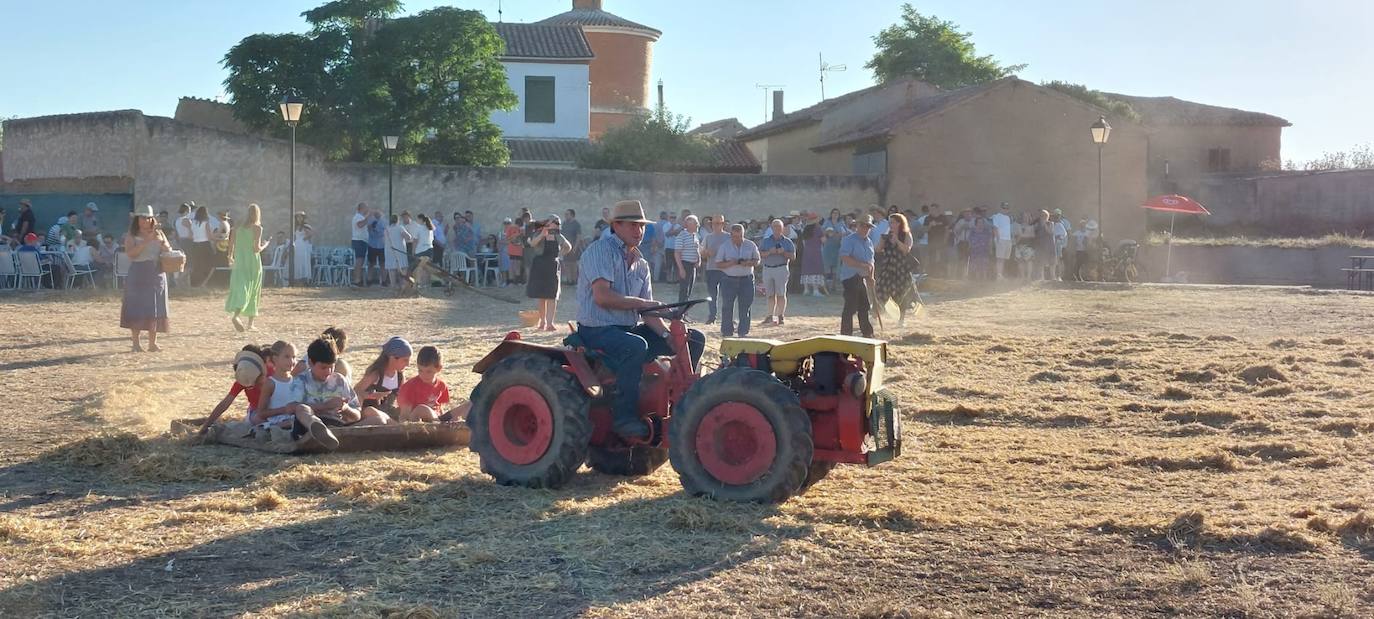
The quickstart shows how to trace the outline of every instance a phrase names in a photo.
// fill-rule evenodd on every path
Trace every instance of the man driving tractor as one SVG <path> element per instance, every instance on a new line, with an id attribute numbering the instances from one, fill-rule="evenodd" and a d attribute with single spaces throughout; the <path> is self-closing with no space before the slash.
<path id="1" fill-rule="evenodd" d="M 645 439 L 651 436 L 651 429 L 639 415 L 639 386 L 644 363 L 655 357 L 674 354 L 668 338 L 669 328 L 660 317 L 647 316 L 640 322 L 639 310 L 656 307 L 661 304 L 653 300 L 650 268 L 638 247 L 649 224 L 640 201 L 628 200 L 617 203 L 611 213 L 610 223 L 612 234 L 590 244 L 581 255 L 577 286 L 578 314 L 578 332 L 588 348 L 603 352 L 606 364 L 615 372 L 617 389 L 612 409 L 613 430 L 626 439 Z M 691 328 L 688 333 L 688 347 L 694 370 L 698 366 L 705 346 L 705 335 Z"/>

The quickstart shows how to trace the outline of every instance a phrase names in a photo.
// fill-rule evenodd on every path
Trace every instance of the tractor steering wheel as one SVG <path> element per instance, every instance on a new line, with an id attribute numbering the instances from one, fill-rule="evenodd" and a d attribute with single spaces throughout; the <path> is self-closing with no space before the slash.
<path id="1" fill-rule="evenodd" d="M 713 300 L 709 298 L 684 301 L 670 304 L 661 304 L 637 310 L 639 315 L 667 319 L 671 321 L 679 320 L 685 317 L 692 307 L 698 304 L 708 302 Z"/>

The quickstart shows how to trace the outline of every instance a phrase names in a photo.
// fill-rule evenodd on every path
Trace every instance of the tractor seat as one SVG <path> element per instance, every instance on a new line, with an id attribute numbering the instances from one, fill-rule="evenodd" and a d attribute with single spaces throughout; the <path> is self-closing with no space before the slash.
<path id="1" fill-rule="evenodd" d="M 576 349 L 580 349 L 585 351 L 585 356 L 588 362 L 600 362 L 604 359 L 605 355 L 604 351 L 588 347 L 584 339 L 575 331 L 566 336 L 562 341 L 563 345 Z"/>

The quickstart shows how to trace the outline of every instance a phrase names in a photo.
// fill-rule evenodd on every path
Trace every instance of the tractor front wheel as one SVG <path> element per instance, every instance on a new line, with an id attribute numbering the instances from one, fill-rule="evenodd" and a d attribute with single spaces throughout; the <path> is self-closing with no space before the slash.
<path id="1" fill-rule="evenodd" d="M 726 367 L 702 378 L 690 388 L 674 411 L 669 426 L 669 457 L 685 489 L 693 494 L 734 501 L 782 502 L 801 491 L 809 473 L 813 452 L 810 420 L 795 393 L 769 373 L 745 367 Z"/>
<path id="2" fill-rule="evenodd" d="M 539 354 L 515 354 L 487 369 L 471 396 L 472 405 L 466 419 L 471 432 L 470 449 L 479 455 L 481 470 L 503 485 L 515 485 L 533 488 L 557 488 L 569 480 L 585 461 L 592 428 L 589 415 L 590 401 L 571 374 L 563 369 L 555 359 Z"/>

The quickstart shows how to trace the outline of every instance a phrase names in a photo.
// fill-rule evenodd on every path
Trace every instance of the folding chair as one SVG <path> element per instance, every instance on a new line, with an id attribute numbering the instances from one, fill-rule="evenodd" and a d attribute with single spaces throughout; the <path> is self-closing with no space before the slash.
<path id="1" fill-rule="evenodd" d="M 127 278 L 131 265 L 131 260 L 126 252 L 118 251 L 115 257 L 115 265 L 112 276 L 112 282 L 115 289 L 119 289 L 120 279 Z"/>
<path id="2" fill-rule="evenodd" d="M 58 255 L 64 266 L 66 273 L 66 288 L 71 290 L 75 281 L 82 276 L 86 276 L 91 287 L 95 289 L 94 270 L 90 263 L 90 247 L 80 247 L 76 259 L 64 252 Z"/>
<path id="3" fill-rule="evenodd" d="M 20 283 L 20 288 L 25 288 L 24 281 L 32 280 L 34 289 L 41 288 L 42 278 L 47 277 L 50 287 L 55 287 L 50 266 L 41 262 L 37 252 L 21 251 L 18 255 L 18 267 Z"/>
<path id="4" fill-rule="evenodd" d="M 19 274 L 14 253 L 9 251 L 0 252 L 0 289 L 14 290 L 18 285 Z"/>

